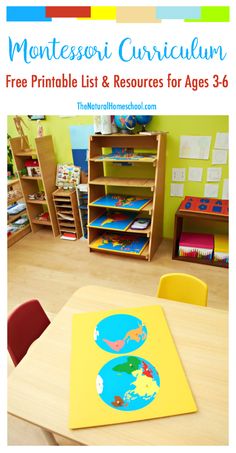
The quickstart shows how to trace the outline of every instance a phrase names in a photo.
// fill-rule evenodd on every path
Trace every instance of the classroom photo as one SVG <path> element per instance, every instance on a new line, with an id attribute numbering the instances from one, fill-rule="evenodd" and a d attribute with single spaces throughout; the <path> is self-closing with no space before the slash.
<path id="1" fill-rule="evenodd" d="M 8 446 L 228 446 L 228 283 L 229 253 L 228 232 L 229 210 L 229 117 L 221 115 L 135 115 L 51 116 L 42 111 L 42 115 L 11 115 L 7 117 L 7 233 L 8 259 L 7 374 L 8 391 L 7 418 Z"/>

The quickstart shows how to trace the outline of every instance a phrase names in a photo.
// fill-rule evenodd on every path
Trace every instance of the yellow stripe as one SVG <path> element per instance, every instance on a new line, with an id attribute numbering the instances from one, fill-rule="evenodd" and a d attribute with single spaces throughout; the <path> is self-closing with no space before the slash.
<path id="1" fill-rule="evenodd" d="M 91 19 L 94 20 L 116 20 L 116 7 L 114 6 L 107 6 L 109 7 L 103 6 L 92 6 L 91 9 Z"/>

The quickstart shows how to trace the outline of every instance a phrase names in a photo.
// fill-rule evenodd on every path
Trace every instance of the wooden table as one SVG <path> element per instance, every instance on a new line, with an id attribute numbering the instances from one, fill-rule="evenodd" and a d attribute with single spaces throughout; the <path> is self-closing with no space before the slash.
<path id="1" fill-rule="evenodd" d="M 27 354 L 10 376 L 9 380 L 8 403 L 9 413 L 28 421 L 80 444 L 91 445 L 227 445 L 228 432 L 227 413 L 227 312 L 219 310 L 170 301 L 97 286 L 87 286 L 76 291 L 43 334 L 30 348 Z M 159 303 L 163 308 L 198 406 L 198 412 L 196 413 L 132 423 L 76 430 L 69 430 L 67 426 L 69 402 L 69 387 L 71 332 L 71 318 L 74 313 L 99 310 L 116 309 L 123 307 L 135 307 Z"/>

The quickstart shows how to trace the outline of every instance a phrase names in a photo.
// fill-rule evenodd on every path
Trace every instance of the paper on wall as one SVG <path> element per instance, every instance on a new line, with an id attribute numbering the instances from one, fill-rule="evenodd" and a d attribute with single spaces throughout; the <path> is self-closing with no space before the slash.
<path id="1" fill-rule="evenodd" d="M 204 197 L 211 198 L 217 198 L 218 196 L 219 185 L 217 184 L 205 184 L 204 193 Z"/>
<path id="2" fill-rule="evenodd" d="M 185 170 L 186 172 L 185 168 L 173 168 L 172 171 L 172 181 L 185 181 Z"/>
<path id="3" fill-rule="evenodd" d="M 181 136 L 180 139 L 180 148 L 179 157 L 181 158 L 198 159 L 202 159 L 206 160 L 209 159 L 209 155 L 211 140 L 212 136 Z"/>
<path id="4" fill-rule="evenodd" d="M 207 171 L 207 181 L 210 182 L 215 182 L 220 181 L 222 174 L 222 168 L 216 168 L 212 167 L 214 168 L 208 168 Z"/>
<path id="5" fill-rule="evenodd" d="M 222 195 L 222 199 L 227 199 L 228 201 L 229 197 L 229 181 L 228 179 L 224 179 L 223 186 Z"/>
<path id="6" fill-rule="evenodd" d="M 227 162 L 227 155 L 228 151 L 224 149 L 214 149 L 212 155 L 212 164 L 226 164 Z"/>
<path id="7" fill-rule="evenodd" d="M 220 133 L 220 132 L 216 134 L 215 144 L 214 147 L 220 149 L 229 149 L 228 133 Z"/>
<path id="8" fill-rule="evenodd" d="M 179 197 L 183 197 L 184 193 L 183 195 L 184 189 L 184 185 L 182 184 L 171 184 L 171 191 L 170 195 L 172 196 Z"/>
<path id="9" fill-rule="evenodd" d="M 188 178 L 189 181 L 193 181 L 200 182 L 202 181 L 203 168 L 195 167 L 189 167 Z"/>

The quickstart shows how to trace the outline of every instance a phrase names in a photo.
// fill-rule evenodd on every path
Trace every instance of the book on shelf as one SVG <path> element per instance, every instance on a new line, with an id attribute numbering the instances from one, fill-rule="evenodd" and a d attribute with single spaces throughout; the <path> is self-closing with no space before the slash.
<path id="1" fill-rule="evenodd" d="M 64 234 L 60 236 L 60 239 L 73 241 L 74 240 L 78 239 L 77 238 L 75 233 L 62 233 Z"/>

